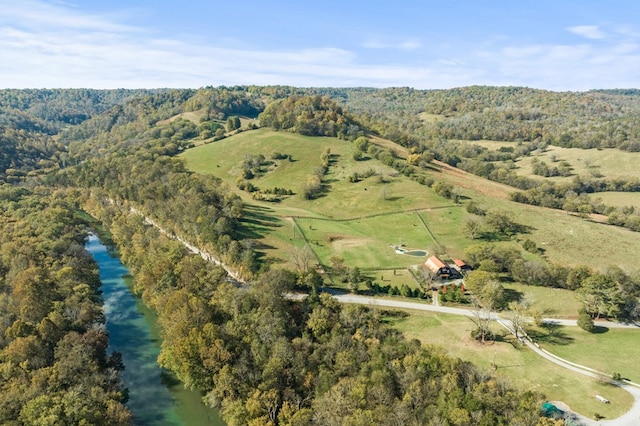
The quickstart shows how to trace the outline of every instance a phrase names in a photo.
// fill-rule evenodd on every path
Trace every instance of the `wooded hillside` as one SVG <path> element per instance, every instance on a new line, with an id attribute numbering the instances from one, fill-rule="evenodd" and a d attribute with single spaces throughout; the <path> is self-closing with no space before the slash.
<path id="1" fill-rule="evenodd" d="M 607 210 L 584 195 L 598 190 L 639 191 L 637 181 L 577 177 L 570 183 L 541 182 L 515 173 L 514 162 L 550 145 L 640 151 L 640 94 L 635 91 L 597 91 L 581 93 L 557 93 L 524 88 L 471 87 L 451 90 L 298 88 L 253 86 L 151 91 L 0 91 L 0 181 L 11 183 L 0 188 L 0 208 L 3 231 L 0 289 L 0 388 L 0 418 L 28 425 L 45 416 L 59 416 L 69 422 L 124 424 L 130 420 L 118 378 L 118 356 L 107 357 L 96 271 L 81 246 L 84 233 L 71 210 L 82 207 L 98 217 L 113 233 L 123 259 L 135 276 L 135 290 L 159 315 L 164 341 L 160 362 L 190 387 L 207 393 L 206 403 L 219 407 L 229 424 L 509 424 L 536 425 L 542 396 L 516 390 L 465 362 L 448 357 L 440 350 L 409 341 L 385 325 L 379 313 L 358 307 L 341 307 L 329 297 L 314 293 L 324 278 L 314 269 L 291 272 L 257 255 L 257 244 L 241 226 L 248 216 L 241 198 L 221 179 L 189 172 L 177 155 L 195 145 L 208 144 L 250 129 L 239 125 L 241 118 L 259 119 L 261 126 L 315 136 L 338 137 L 358 148 L 353 161 L 378 161 L 456 204 L 462 199 L 451 184 L 435 181 L 435 159 L 513 187 L 512 200 L 589 214 L 605 212 L 632 230 L 640 223 L 633 209 Z M 637 316 L 638 282 L 625 275 L 587 273 L 583 280 L 596 289 L 604 287 L 617 295 L 605 315 Z M 226 281 L 224 272 L 189 254 L 181 244 L 162 235 L 131 213 L 132 206 L 160 223 L 167 230 L 190 241 L 228 263 L 252 284 L 239 289 Z M 488 256 L 471 260 L 477 265 L 530 280 L 531 262 L 502 267 Z M 325 151 L 317 177 L 318 188 L 325 190 L 331 154 Z M 293 302 L 281 296 L 295 288 L 312 289 L 305 302 Z M 402 151 L 369 143 L 365 135 L 384 137 L 398 143 Z M 485 139 L 512 143 L 495 151 L 467 142 Z M 477 223 L 499 216 L 476 207 Z M 538 165 L 541 177 L 552 177 L 553 167 Z M 554 267 L 536 269 L 550 277 Z M 571 170 L 556 166 L 557 175 Z M 307 203 L 323 195 L 317 190 Z M 587 313 L 600 316 L 600 307 Z"/>

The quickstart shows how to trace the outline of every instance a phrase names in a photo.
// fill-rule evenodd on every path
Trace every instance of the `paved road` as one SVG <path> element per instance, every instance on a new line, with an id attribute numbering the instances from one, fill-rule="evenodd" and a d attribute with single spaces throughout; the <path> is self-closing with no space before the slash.
<path id="1" fill-rule="evenodd" d="M 376 297 L 363 296 L 346 293 L 342 293 L 335 291 L 328 291 L 339 301 L 343 303 L 350 303 L 374 306 L 396 308 L 430 311 L 473 317 L 474 311 L 469 309 L 440 306 L 431 304 L 398 300 L 387 299 Z M 639 325 L 633 324 L 628 324 L 606 321 L 594 321 L 595 325 L 608 328 L 625 328 L 640 329 Z M 546 323 L 569 326 L 577 326 L 577 320 L 549 318 L 545 318 L 542 320 Z M 495 320 L 500 318 L 499 314 L 495 312 L 491 312 L 491 319 Z"/>
<path id="2" fill-rule="evenodd" d="M 411 309 L 438 312 L 457 315 L 474 316 L 475 314 L 472 310 L 397 300 L 393 300 L 348 294 L 343 294 L 333 291 L 333 297 L 342 303 L 350 303 L 381 307 Z M 640 388 L 631 385 L 611 382 L 631 393 L 635 400 L 631 410 L 620 417 L 612 420 L 595 421 L 575 413 L 582 423 L 587 426 L 605 425 L 626 426 L 640 426 Z M 546 351 L 528 340 L 523 339 L 527 346 L 536 353 L 553 363 L 580 374 L 590 377 L 601 379 L 609 375 L 565 360 Z M 638 328 L 638 325 L 617 323 L 606 321 L 597 321 L 595 325 L 611 328 Z M 543 321 L 560 325 L 577 326 L 576 320 L 565 320 L 550 318 L 545 318 Z M 507 330 L 511 331 L 512 327 L 509 320 L 501 318 L 497 312 L 491 312 L 490 317 L 504 326 Z"/>
<path id="3" fill-rule="evenodd" d="M 473 310 L 398 300 L 394 300 L 341 293 L 335 290 L 323 289 L 332 294 L 335 299 L 342 303 L 352 303 L 373 306 L 430 311 L 472 317 L 476 314 Z M 640 387 L 636 387 L 626 384 L 614 383 L 634 395 L 635 400 L 631 410 L 617 419 L 597 422 L 578 415 L 583 423 L 588 426 L 597 425 L 633 426 L 640 425 Z M 144 217 L 146 222 L 183 243 L 190 251 L 199 255 L 204 259 L 217 265 L 221 265 L 231 277 L 233 283 L 240 286 L 247 284 L 238 273 L 210 254 L 203 251 L 179 237 L 174 236 L 137 210 L 131 206 L 131 212 Z M 547 352 L 525 339 L 524 342 L 534 351 L 548 360 L 568 369 L 587 376 L 598 378 L 602 378 L 605 374 L 586 367 L 575 364 Z M 638 328 L 637 324 L 624 324 L 605 321 L 596 321 L 594 325 L 610 328 Z M 561 325 L 577 326 L 576 320 L 545 318 L 544 322 Z M 492 320 L 499 322 L 509 330 L 511 330 L 511 326 L 508 320 L 500 318 L 499 314 L 495 312 L 487 313 Z M 287 296 L 294 299 L 303 298 L 307 295 L 293 294 Z"/>

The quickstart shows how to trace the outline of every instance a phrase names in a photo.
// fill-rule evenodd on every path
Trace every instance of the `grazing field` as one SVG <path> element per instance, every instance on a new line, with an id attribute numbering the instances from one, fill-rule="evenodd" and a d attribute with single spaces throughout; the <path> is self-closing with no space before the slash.
<path id="1" fill-rule="evenodd" d="M 422 225 L 427 227 L 430 234 L 435 240 L 441 251 L 445 251 L 450 258 L 464 258 L 464 248 L 473 243 L 466 235 L 463 225 L 464 218 L 468 216 L 468 214 L 463 207 L 452 207 L 444 209 L 433 209 L 423 210 L 418 213 L 421 217 L 423 221 Z"/>
<path id="2" fill-rule="evenodd" d="M 588 194 L 592 200 L 600 199 L 604 205 L 608 206 L 617 207 L 625 207 L 632 206 L 636 211 L 640 211 L 640 193 L 620 192 L 602 192 L 598 193 Z"/>
<path id="3" fill-rule="evenodd" d="M 543 344 L 542 346 L 551 352 L 570 361 L 585 365 L 610 374 L 619 373 L 623 377 L 640 384 L 640 367 L 637 356 L 640 352 L 640 329 L 601 329 L 594 333 L 589 333 L 577 327 L 562 327 L 561 331 L 572 344 L 562 344 L 562 342 Z"/>
<path id="4" fill-rule="evenodd" d="M 451 140 L 456 142 L 463 143 L 471 145 L 477 145 L 492 151 L 496 151 L 503 147 L 515 147 L 519 144 L 516 142 L 504 141 L 482 140 Z"/>
<path id="5" fill-rule="evenodd" d="M 300 225 L 315 243 L 310 246 L 324 260 L 330 258 L 332 249 L 363 267 L 391 267 L 409 265 L 410 261 L 387 250 L 388 246 L 402 242 L 434 252 L 436 243 L 447 257 L 462 257 L 466 246 L 479 242 L 468 239 L 463 230 L 464 220 L 470 216 L 462 206 L 455 206 L 426 187 L 400 174 L 376 160 L 354 161 L 354 144 L 333 138 L 308 137 L 290 133 L 261 129 L 240 133 L 228 138 L 188 150 L 181 155 L 190 170 L 220 177 L 244 199 L 249 214 L 245 223 L 245 236 L 256 240 L 262 253 L 286 264 L 292 247 L 304 245 L 300 235 L 294 240 L 292 216 L 304 218 Z M 515 221 L 528 227 L 528 232 L 518 237 L 534 241 L 547 261 L 571 266 L 588 265 L 601 271 L 615 264 L 628 272 L 638 271 L 637 255 L 640 251 L 640 234 L 622 228 L 595 223 L 561 211 L 511 202 L 508 197 L 513 188 L 434 162 L 435 171 L 428 172 L 434 179 L 448 181 L 464 199 L 471 199 L 485 209 L 506 213 Z M 292 190 L 296 193 L 277 203 L 254 200 L 250 194 L 237 188 L 235 183 L 241 172 L 242 163 L 249 154 L 262 154 L 268 163 L 261 174 L 250 181 L 260 189 L 280 187 Z M 325 180 L 324 194 L 314 200 L 305 200 L 300 194 L 302 186 L 313 169 L 321 165 L 321 155 L 329 150 L 332 159 Z M 392 216 L 358 222 L 309 222 L 308 217 L 328 219 L 351 219 L 418 209 L 432 234 L 425 234 L 423 225 L 410 216 Z M 549 147 L 550 151 L 596 155 L 611 151 L 623 155 L 620 151 L 563 149 Z M 406 149 L 386 140 L 373 138 L 375 144 L 395 149 L 400 156 L 406 155 Z M 362 175 L 370 171 L 374 174 L 354 183 L 349 178 L 355 173 Z M 279 160 L 271 159 L 274 151 L 291 157 Z M 499 242 L 519 247 L 516 241 Z M 627 152 L 629 159 L 639 157 Z"/>
<path id="6" fill-rule="evenodd" d="M 432 209 L 428 220 L 442 221 L 439 216 L 448 216 L 449 228 L 436 231 L 443 239 L 451 238 L 456 253 L 461 253 L 465 243 L 464 239 L 455 240 L 460 223 L 451 223 L 452 219 L 460 221 L 465 214 L 464 209 L 437 195 L 433 190 L 406 177 L 376 160 L 358 161 L 353 159 L 354 148 L 351 143 L 333 138 L 318 138 L 262 129 L 241 133 L 225 139 L 188 150 L 182 156 L 191 171 L 219 176 L 233 188 L 242 171 L 242 163 L 248 155 L 262 154 L 268 163 L 259 175 L 250 180 L 259 189 L 279 187 L 293 190 L 295 194 L 275 203 L 255 200 L 249 193 L 235 188 L 246 204 L 245 237 L 257 240 L 259 249 L 278 262 L 287 262 L 287 254 L 295 247 L 304 245 L 300 229 L 310 243 L 310 247 L 325 264 L 334 253 L 343 256 L 348 265 L 369 268 L 404 267 L 425 261 L 415 257 L 399 255 L 394 252 L 392 245 L 405 244 L 409 247 L 433 252 L 436 245 L 414 210 Z M 324 193 L 316 200 L 305 200 L 300 194 L 302 186 L 313 169 L 321 165 L 321 155 L 328 151 L 332 158 L 326 175 Z M 287 155 L 287 159 L 272 159 L 274 152 Z M 358 182 L 351 182 L 354 172 L 361 176 Z M 300 228 L 294 235 L 294 217 Z"/>
<path id="7" fill-rule="evenodd" d="M 474 325 L 468 317 L 418 311 L 408 311 L 411 315 L 405 318 L 389 317 L 388 321 L 409 338 L 415 338 L 426 344 L 434 344 L 442 347 L 452 355 L 471 362 L 483 369 L 493 371 L 492 364 L 496 365 L 495 374 L 508 380 L 521 388 L 535 390 L 544 394 L 548 400 L 564 401 L 571 409 L 591 418 L 596 412 L 608 419 L 618 417 L 630 409 L 633 399 L 626 391 L 570 371 L 554 364 L 514 342 L 512 338 L 506 337 L 501 341 L 488 344 L 482 344 L 472 339 L 470 335 Z M 600 394 L 610 400 L 612 404 L 602 404 L 593 397 Z M 576 348 L 583 348 L 587 351 L 582 345 L 582 340 L 577 338 L 570 344 Z M 556 333 L 564 333 L 570 331 L 563 328 Z M 502 333 L 501 329 L 495 328 L 496 333 Z M 587 362 L 587 366 L 595 366 Z"/>
<path id="8" fill-rule="evenodd" d="M 587 265 L 597 270 L 604 271 L 610 266 L 618 266 L 630 273 L 638 270 L 637 253 L 640 253 L 640 233 L 619 227 L 589 221 L 563 211 L 513 202 L 500 195 L 500 187 L 509 188 L 468 173 L 450 172 L 445 168 L 441 178 L 457 186 L 457 191 L 462 195 L 472 199 L 483 208 L 507 213 L 515 222 L 528 226 L 530 231 L 520 236 L 534 241 L 547 261 L 572 266 Z M 484 185 L 492 190 L 478 190 Z"/>
<path id="9" fill-rule="evenodd" d="M 404 244 L 407 249 L 423 250 L 432 253 L 435 248 L 435 243 L 421 224 L 415 212 L 405 212 L 345 221 L 335 221 L 299 218 L 296 220 L 314 250 L 322 260 L 324 264 L 328 264 L 331 256 L 336 254 L 342 257 L 347 265 L 363 268 L 404 268 L 410 265 L 424 263 L 425 258 L 411 256 L 396 253 L 394 246 Z"/>
<path id="10" fill-rule="evenodd" d="M 535 308 L 541 312 L 544 317 L 563 318 L 576 318 L 579 310 L 583 305 L 577 298 L 575 292 L 569 290 L 545 287 L 541 287 L 514 283 L 503 283 L 503 286 L 509 295 L 510 299 L 518 298 L 525 295 L 532 301 Z"/>
<path id="11" fill-rule="evenodd" d="M 197 125 L 200 124 L 200 119 L 206 115 L 206 108 L 201 109 L 196 111 L 184 112 L 176 115 L 167 119 L 158 121 L 155 125 L 159 126 L 170 123 L 178 119 L 183 119 L 188 120 L 192 122 Z"/>
<path id="12" fill-rule="evenodd" d="M 544 177 L 533 175 L 533 158 L 546 162 L 549 167 L 556 166 L 562 161 L 566 161 L 572 169 L 572 176 L 564 177 L 553 177 L 548 179 L 556 181 L 571 180 L 575 175 L 587 178 L 598 177 L 609 179 L 633 179 L 638 177 L 638 170 L 640 170 L 640 153 L 623 151 L 616 149 L 592 149 L 588 150 L 576 148 L 565 148 L 554 146 L 549 146 L 542 152 L 535 151 L 532 155 L 521 159 L 515 163 L 518 167 L 515 171 L 522 175 L 544 179 Z"/>

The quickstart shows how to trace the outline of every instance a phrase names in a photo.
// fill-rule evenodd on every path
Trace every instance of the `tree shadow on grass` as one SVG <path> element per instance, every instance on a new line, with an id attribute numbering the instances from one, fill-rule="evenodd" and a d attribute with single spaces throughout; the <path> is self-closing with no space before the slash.
<path id="1" fill-rule="evenodd" d="M 260 206 L 245 205 L 243 217 L 240 220 L 240 226 L 238 230 L 237 229 L 238 235 L 241 239 L 261 239 L 274 228 L 283 226 L 280 219 L 272 214 L 273 210 L 269 208 Z"/>
<path id="2" fill-rule="evenodd" d="M 574 339 L 566 334 L 563 330 L 561 325 L 555 323 L 547 322 L 542 325 L 540 330 L 530 330 L 528 333 L 531 338 L 538 342 L 564 346 L 573 343 Z"/>
<path id="3" fill-rule="evenodd" d="M 521 292 L 514 289 L 512 289 L 504 288 L 504 295 L 505 305 L 506 305 L 511 302 L 516 302 L 520 300 L 523 296 L 525 294 Z"/>
<path id="4" fill-rule="evenodd" d="M 609 328 L 604 326 L 595 325 L 592 331 L 590 332 L 593 334 L 603 334 L 608 332 L 609 330 Z"/>

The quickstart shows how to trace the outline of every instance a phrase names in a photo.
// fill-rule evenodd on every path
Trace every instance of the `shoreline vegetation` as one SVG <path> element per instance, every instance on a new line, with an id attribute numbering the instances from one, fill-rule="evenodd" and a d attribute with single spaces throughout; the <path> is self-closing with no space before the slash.
<path id="1" fill-rule="evenodd" d="M 68 260 L 58 238 L 75 219 L 62 212 L 85 207 L 112 232 L 123 260 L 132 270 L 134 292 L 159 315 L 164 342 L 159 360 L 190 388 L 204 391 L 207 404 L 219 407 L 228 424 L 383 423 L 393 417 L 420 423 L 427 418 L 462 424 L 474 421 L 538 423 L 541 397 L 538 393 L 521 393 L 463 361 L 450 359 L 440 348 L 422 347 L 387 326 L 377 313 L 358 307 L 341 306 L 315 291 L 326 284 L 361 294 L 380 290 L 415 295 L 433 303 L 431 287 L 441 287 L 439 274 L 430 274 L 419 257 L 397 255 L 390 247 L 403 244 L 449 260 L 462 259 L 475 270 L 464 277 L 464 290 L 437 292 L 439 301 L 467 301 L 488 310 L 498 310 L 530 331 L 536 329 L 520 320 L 544 316 L 547 309 L 578 316 L 585 335 L 575 335 L 565 347 L 578 351 L 600 317 L 636 322 L 640 316 L 640 276 L 633 253 L 640 251 L 639 214 L 630 195 L 640 190 L 634 171 L 640 166 L 639 129 L 640 91 L 549 92 L 517 87 L 471 87 L 440 91 L 421 91 L 405 88 L 373 89 L 236 86 L 193 90 L 113 91 L 77 90 L 0 90 L 0 178 L 4 192 L 1 207 L 8 230 L 19 220 L 29 224 L 20 236 L 27 248 L 39 234 L 43 251 L 56 260 L 42 267 L 56 284 L 66 276 L 58 268 Z M 43 331 L 17 307 L 26 293 L 15 290 L 16 277 L 42 259 L 4 257 L 0 269 L 7 274 L 0 287 L 7 319 L 0 349 L 14 351 L 0 362 L 19 365 Z M 208 263 L 130 213 L 133 205 L 167 230 L 233 268 L 249 285 L 242 291 L 228 282 L 223 268 Z M 67 294 L 44 292 L 45 307 L 63 308 Z M 495 335 L 479 318 L 469 335 L 484 341 Z M 307 289 L 311 295 L 302 303 L 281 297 L 295 289 Z M 10 406 L 8 417 L 38 398 Z M 568 299 L 563 306 L 554 305 L 551 294 Z M 119 414 L 117 391 L 110 406 Z M 448 404 L 439 395 L 446 389 L 450 396 Z M 19 385 L 6 393 L 14 399 Z M 62 309 L 63 318 L 77 309 Z M 35 328 L 37 339 L 25 340 Z"/>

